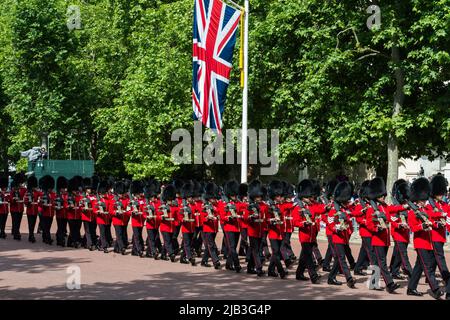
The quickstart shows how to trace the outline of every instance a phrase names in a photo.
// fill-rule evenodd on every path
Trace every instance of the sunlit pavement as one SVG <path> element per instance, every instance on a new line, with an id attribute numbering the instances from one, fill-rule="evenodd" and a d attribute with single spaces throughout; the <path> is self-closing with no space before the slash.
<path id="1" fill-rule="evenodd" d="M 37 242 L 33 244 L 28 242 L 26 216 L 22 222 L 22 241 L 15 241 L 10 234 L 10 216 L 7 225 L 7 240 L 0 239 L 0 299 L 163 299 L 331 299 L 415 299 L 420 300 L 433 299 L 427 294 L 420 298 L 406 296 L 407 280 L 399 281 L 401 288 L 397 290 L 398 294 L 388 294 L 385 290 L 379 291 L 369 290 L 367 286 L 367 277 L 357 277 L 356 289 L 350 289 L 345 284 L 341 286 L 330 286 L 326 284 L 327 273 L 320 271 L 323 276 L 320 285 L 295 280 L 295 264 L 286 280 L 265 277 L 261 278 L 246 274 L 245 266 L 240 274 L 226 270 L 222 260 L 223 270 L 217 270 L 200 266 L 200 258 L 197 258 L 198 265 L 194 267 L 190 265 L 180 264 L 178 256 L 176 263 L 128 255 L 124 256 L 111 252 L 107 254 L 100 251 L 89 251 L 85 249 L 62 248 L 55 245 L 49 246 L 42 243 L 41 235 L 36 235 Z M 66 285 L 74 266 L 81 269 L 81 289 L 69 290 Z M 429 288 L 422 277 L 418 290 L 425 293 Z M 299 256 L 300 246 L 297 239 L 292 239 L 296 255 Z M 359 251 L 359 244 L 351 244 L 355 260 Z M 327 244 L 320 239 L 319 246 L 324 256 Z M 411 249 L 409 253 L 412 265 L 415 261 L 415 253 Z M 217 245 L 221 246 L 221 234 L 218 234 Z M 52 228 L 54 234 L 56 226 L 56 220 Z M 337 280 L 345 281 L 340 275 Z M 242 266 L 246 265 L 241 257 Z M 447 251 L 447 262 L 450 255 Z M 392 252 L 390 247 L 389 258 Z"/>

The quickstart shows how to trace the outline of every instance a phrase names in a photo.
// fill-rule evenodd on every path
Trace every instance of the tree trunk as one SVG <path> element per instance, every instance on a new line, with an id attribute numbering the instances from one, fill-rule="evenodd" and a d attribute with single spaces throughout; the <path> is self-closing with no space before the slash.
<path id="1" fill-rule="evenodd" d="M 392 60 L 395 65 L 395 71 L 394 69 L 396 84 L 396 89 L 394 97 L 393 111 L 392 118 L 396 117 L 400 113 L 403 106 L 404 100 L 404 76 L 403 71 L 400 64 L 400 54 L 398 46 L 393 46 L 392 51 Z M 398 143 L 396 135 L 394 129 L 389 134 L 388 143 L 387 158 L 388 162 L 387 183 L 386 182 L 387 191 L 390 192 L 394 183 L 398 178 L 398 166 L 399 154 Z"/>

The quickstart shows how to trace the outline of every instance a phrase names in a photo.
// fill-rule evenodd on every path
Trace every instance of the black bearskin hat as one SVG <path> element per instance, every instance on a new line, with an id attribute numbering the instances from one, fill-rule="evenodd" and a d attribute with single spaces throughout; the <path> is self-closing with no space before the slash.
<path id="1" fill-rule="evenodd" d="M 353 188 L 351 184 L 347 181 L 342 181 L 337 184 L 335 189 L 333 195 L 334 200 L 340 203 L 344 203 L 348 202 L 351 198 L 353 193 Z"/>
<path id="2" fill-rule="evenodd" d="M 164 188 L 164 189 L 161 196 L 161 200 L 165 202 L 175 200 L 176 196 L 176 189 L 174 185 L 170 184 Z"/>
<path id="3" fill-rule="evenodd" d="M 365 180 L 361 185 L 359 189 L 359 193 L 358 194 L 360 198 L 367 198 L 369 193 L 369 186 L 370 180 Z"/>
<path id="4" fill-rule="evenodd" d="M 100 182 L 100 178 L 98 176 L 94 175 L 92 178 L 92 188 L 93 190 L 97 190 Z"/>
<path id="5" fill-rule="evenodd" d="M 203 188 L 201 183 L 195 180 L 194 182 L 193 180 L 194 184 L 194 196 L 197 197 L 201 197 L 201 196 L 203 192 Z"/>
<path id="6" fill-rule="evenodd" d="M 207 200 L 214 198 L 219 198 L 219 189 L 215 183 L 211 182 L 208 182 L 205 187 L 204 198 Z"/>
<path id="7" fill-rule="evenodd" d="M 335 179 L 328 182 L 325 189 L 326 189 L 325 194 L 328 198 L 332 197 L 335 189 L 338 183 L 339 182 Z"/>
<path id="8" fill-rule="evenodd" d="M 244 183 L 242 183 L 239 185 L 238 192 L 238 196 L 242 199 L 243 197 L 247 197 L 248 195 L 248 184 Z"/>
<path id="9" fill-rule="evenodd" d="M 117 195 L 124 194 L 125 194 L 128 188 L 126 188 L 125 183 L 122 181 L 116 181 L 114 185 L 114 193 L 119 194 Z"/>
<path id="10" fill-rule="evenodd" d="M 264 195 L 263 188 L 262 190 L 262 185 L 261 181 L 257 180 L 253 180 L 248 186 L 248 194 L 249 198 L 253 200 L 257 197 L 263 197 Z"/>
<path id="11" fill-rule="evenodd" d="M 409 199 L 410 186 L 409 183 L 405 182 L 404 183 L 398 184 L 395 189 L 395 193 L 393 193 L 393 197 L 400 203 L 402 203 Z"/>
<path id="12" fill-rule="evenodd" d="M 283 196 L 286 197 L 293 197 L 295 196 L 294 191 L 294 187 L 291 183 L 284 181 L 283 182 Z"/>
<path id="13" fill-rule="evenodd" d="M 268 199 L 268 187 L 266 185 L 262 185 L 261 189 L 263 194 L 262 199 L 263 201 L 267 201 Z"/>
<path id="14" fill-rule="evenodd" d="M 275 197 L 284 195 L 283 194 L 283 184 L 281 181 L 277 180 L 273 180 L 269 183 L 268 190 L 268 194 L 269 198 L 273 200 Z"/>
<path id="15" fill-rule="evenodd" d="M 87 177 L 83 179 L 83 188 L 86 189 L 92 189 L 93 187 L 92 178 Z"/>
<path id="16" fill-rule="evenodd" d="M 145 186 L 145 191 L 146 197 L 148 197 L 149 198 L 158 196 L 160 189 L 160 185 L 158 181 L 154 179 L 150 179 Z"/>
<path id="17" fill-rule="evenodd" d="M 447 194 L 447 181 L 443 175 L 435 175 L 432 179 L 430 183 L 431 191 L 431 196 L 436 196 L 443 195 Z"/>
<path id="18" fill-rule="evenodd" d="M 97 193 L 102 194 L 107 193 L 110 187 L 109 185 L 109 181 L 107 180 L 103 180 L 103 179 L 98 183 Z"/>
<path id="19" fill-rule="evenodd" d="M 224 186 L 224 192 L 227 197 L 236 196 L 238 195 L 239 191 L 239 183 L 235 180 L 231 180 L 227 182 L 226 182 Z"/>
<path id="20" fill-rule="evenodd" d="M 180 194 L 183 199 L 184 199 L 195 196 L 194 189 L 194 183 L 191 181 L 189 181 L 185 183 L 181 188 Z"/>
<path id="21" fill-rule="evenodd" d="M 174 187 L 175 185 L 176 194 L 181 194 L 181 188 L 182 188 L 184 184 L 182 180 L 176 179 L 173 182 Z"/>
<path id="22" fill-rule="evenodd" d="M 403 179 L 399 179 L 395 181 L 392 187 L 392 191 L 391 194 L 394 195 L 395 195 L 397 189 L 400 184 L 406 183 L 407 182 Z"/>
<path id="23" fill-rule="evenodd" d="M 314 185 L 313 181 L 308 179 L 304 179 L 298 184 L 297 189 L 297 195 L 299 199 L 304 198 L 306 198 L 314 196 Z"/>
<path id="24" fill-rule="evenodd" d="M 376 200 L 376 199 L 387 195 L 386 187 L 383 178 L 379 177 L 376 177 L 369 182 L 368 189 L 369 195 L 368 193 L 368 198 L 371 200 Z"/>
<path id="25" fill-rule="evenodd" d="M 138 180 L 134 180 L 131 182 L 130 189 L 130 193 L 133 194 L 140 194 L 144 192 L 144 187 L 142 181 Z"/>
<path id="26" fill-rule="evenodd" d="M 409 197 L 410 201 L 414 202 L 417 201 L 424 201 L 429 199 L 431 192 L 431 187 L 429 182 L 427 178 L 422 177 L 417 179 L 411 184 L 409 193 Z"/>
<path id="27" fill-rule="evenodd" d="M 68 182 L 67 178 L 66 178 L 62 176 L 61 176 L 57 178 L 56 184 L 56 188 L 58 191 L 63 188 L 67 188 L 68 186 Z"/>
<path id="28" fill-rule="evenodd" d="M 0 177 L 0 188 L 7 188 L 9 183 L 9 180 L 8 175 L 2 174 Z"/>
<path id="29" fill-rule="evenodd" d="M 18 187 L 27 180 L 24 174 L 22 173 L 16 173 L 13 178 L 13 180 L 11 184 L 11 187 Z"/>
<path id="30" fill-rule="evenodd" d="M 311 180 L 313 184 L 313 196 L 315 197 L 319 197 L 321 193 L 321 186 L 319 182 L 319 181 L 312 179 Z"/>
<path id="31" fill-rule="evenodd" d="M 31 190 L 38 187 L 38 181 L 36 177 L 34 176 L 30 176 L 27 180 L 27 189 L 30 190 Z"/>
<path id="32" fill-rule="evenodd" d="M 68 181 L 68 192 L 70 193 L 74 191 L 78 191 L 79 185 L 80 187 L 79 181 L 75 176 Z"/>
<path id="33" fill-rule="evenodd" d="M 53 177 L 48 175 L 46 175 L 39 180 L 39 183 L 40 189 L 46 192 L 50 189 L 54 189 L 55 185 L 55 181 Z"/>

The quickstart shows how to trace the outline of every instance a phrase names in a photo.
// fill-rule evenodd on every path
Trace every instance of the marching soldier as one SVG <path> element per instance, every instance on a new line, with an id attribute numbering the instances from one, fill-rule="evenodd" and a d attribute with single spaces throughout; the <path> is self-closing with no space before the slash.
<path id="1" fill-rule="evenodd" d="M 202 192 L 202 185 L 198 181 L 194 181 L 194 200 L 196 204 L 196 212 L 194 213 L 195 225 L 194 233 L 193 238 L 193 248 L 199 258 L 202 257 L 203 234 L 203 230 L 201 214 L 203 203 L 201 198 Z"/>
<path id="2" fill-rule="evenodd" d="M 92 193 L 93 187 L 93 179 L 89 178 L 84 178 L 83 183 L 85 192 L 81 200 L 82 214 L 82 219 L 84 228 L 85 236 L 85 247 L 91 251 L 94 251 L 97 246 L 97 239 L 96 230 L 97 226 L 96 222 L 97 208 L 97 197 Z"/>
<path id="3" fill-rule="evenodd" d="M 372 245 L 375 255 L 375 265 L 379 267 L 383 279 L 386 285 L 387 292 L 392 293 L 401 286 L 397 283 L 395 283 L 390 272 L 388 271 L 387 262 L 387 255 L 391 240 L 390 235 L 389 223 L 391 220 L 391 215 L 396 213 L 405 209 L 405 207 L 401 205 L 397 206 L 388 206 L 385 202 L 385 198 L 387 194 L 385 185 L 383 179 L 378 176 L 370 181 L 368 188 L 368 197 L 370 202 L 370 206 L 366 212 L 366 219 L 368 228 L 372 233 Z"/>
<path id="4" fill-rule="evenodd" d="M 103 250 L 104 253 L 109 253 L 108 246 L 109 248 L 109 244 L 107 232 L 108 226 L 110 226 L 111 221 L 111 217 L 109 209 L 111 208 L 110 202 L 111 200 L 108 193 L 109 189 L 108 181 L 104 180 L 101 180 L 98 185 L 97 190 L 97 194 L 96 198 L 97 202 L 97 211 L 96 222 L 99 228 L 100 234 L 100 242 L 98 248 L 99 251 Z"/>
<path id="5" fill-rule="evenodd" d="M 334 256 L 333 252 L 332 237 L 332 233 L 331 229 L 327 228 L 325 230 L 328 242 L 327 250 L 324 259 L 322 263 L 322 268 L 324 272 L 331 272 L 331 261 Z M 333 180 L 328 182 L 326 186 L 326 190 L 323 199 L 325 205 L 330 206 L 332 203 L 332 199 L 334 190 L 337 184 L 337 180 Z M 328 226 L 328 215 L 322 215 L 322 221 Z"/>
<path id="6" fill-rule="evenodd" d="M 58 177 L 56 184 L 57 193 L 57 197 L 55 203 L 55 213 L 57 225 L 56 240 L 57 245 L 60 246 L 65 247 L 66 243 L 67 225 L 67 221 L 68 193 L 67 195 L 68 180 L 64 177 Z"/>
<path id="7" fill-rule="evenodd" d="M 11 185 L 10 200 L 10 209 L 12 220 L 12 233 L 14 240 L 21 240 L 20 227 L 24 211 L 24 200 L 27 189 L 23 186 L 24 180 L 24 175 L 17 173 L 14 177 Z"/>
<path id="8" fill-rule="evenodd" d="M 314 223 L 314 228 L 315 233 L 314 242 L 312 242 L 313 248 L 312 246 L 313 259 L 315 267 L 322 266 L 323 262 L 323 258 L 319 249 L 317 241 L 317 236 L 320 231 L 321 226 L 320 225 L 320 221 L 325 211 L 321 213 L 316 213 L 315 218 L 318 221 Z M 321 194 L 321 190 L 320 183 L 316 180 L 310 179 L 313 183 L 313 196 L 314 196 L 311 200 L 312 204 L 317 207 L 317 206 L 325 208 L 319 200 Z M 347 252 L 347 258 L 351 253 L 349 246 Z M 353 257 L 350 258 L 353 259 Z M 354 260 L 353 263 L 354 265 Z"/>
<path id="9" fill-rule="evenodd" d="M 67 201 L 68 205 L 66 211 L 67 209 L 67 219 L 69 227 L 69 235 L 67 243 L 67 246 L 72 247 L 78 249 L 81 245 L 81 243 L 82 209 L 79 205 L 82 198 L 80 191 L 82 184 L 82 179 L 80 176 L 76 176 L 68 181 L 68 197 Z"/>
<path id="10" fill-rule="evenodd" d="M 9 211 L 9 194 L 7 191 L 9 180 L 7 175 L 1 175 L 0 178 L 0 238 L 5 239 L 6 239 L 6 235 L 5 230 L 7 219 Z"/>
<path id="11" fill-rule="evenodd" d="M 435 277 L 434 268 L 436 261 L 433 251 L 432 236 L 432 228 L 433 224 L 430 220 L 426 210 L 426 202 L 429 198 L 431 189 L 429 181 L 425 178 L 419 178 L 412 183 L 410 188 L 409 205 L 411 209 L 408 213 L 408 223 L 414 235 L 413 241 L 417 256 L 415 265 L 408 283 L 407 295 L 418 296 L 424 295 L 416 290 L 423 272 L 431 289 L 431 296 L 438 300 L 443 294 L 439 287 L 438 283 Z"/>
<path id="12" fill-rule="evenodd" d="M 268 225 L 264 222 L 263 229 L 263 233 L 262 237 L 261 246 L 259 252 L 261 259 L 262 263 L 263 262 L 270 259 L 271 255 L 270 251 L 268 247 L 268 241 L 267 241 L 269 229 L 268 230 Z M 268 200 L 268 191 L 266 186 L 262 184 L 261 188 L 263 193 L 262 200 L 265 204 Z"/>
<path id="13" fill-rule="evenodd" d="M 144 194 L 143 185 L 141 181 L 132 181 L 131 185 L 130 194 L 131 201 L 130 199 L 131 218 L 133 234 L 132 249 L 132 255 L 137 256 L 144 257 L 144 243 L 143 239 L 142 232 L 144 226 L 145 218 L 145 209 L 146 203 Z"/>
<path id="14" fill-rule="evenodd" d="M 295 207 L 293 200 L 295 196 L 293 187 L 290 183 L 283 181 L 283 199 L 281 207 L 282 213 L 284 217 L 284 229 L 282 233 L 282 244 L 281 253 L 287 269 L 289 268 L 297 258 L 294 253 L 292 249 L 291 242 L 291 237 L 294 230 L 294 221 L 293 212 Z"/>
<path id="15" fill-rule="evenodd" d="M 39 202 L 40 210 L 42 213 L 41 217 L 42 231 L 42 236 L 43 242 L 49 245 L 52 245 L 53 241 L 51 237 L 51 227 L 55 213 L 55 206 L 56 194 L 53 190 L 55 186 L 55 182 L 53 177 L 48 175 L 43 177 L 39 180 L 40 187 L 42 191 L 42 195 Z"/>
<path id="16" fill-rule="evenodd" d="M 192 253 L 192 245 L 195 228 L 195 223 L 194 214 L 197 210 L 197 206 L 194 199 L 194 183 L 190 181 L 184 184 L 181 188 L 180 192 L 182 200 L 182 204 L 179 213 L 178 219 L 181 223 L 181 229 L 183 240 L 183 252 L 180 259 L 180 263 L 184 264 L 188 264 L 190 262 L 193 266 L 197 265 Z"/>
<path id="17" fill-rule="evenodd" d="M 281 262 L 282 258 L 281 253 L 283 234 L 285 222 L 283 214 L 281 210 L 283 190 L 283 185 L 281 181 L 275 180 L 270 182 L 268 191 L 269 199 L 269 204 L 265 219 L 268 226 L 268 237 L 271 245 L 272 253 L 268 269 L 268 276 L 275 277 L 279 276 L 282 280 L 287 276 L 287 272 L 283 267 Z M 278 274 L 275 270 L 275 267 L 278 271 Z"/>
<path id="18" fill-rule="evenodd" d="M 237 246 L 239 241 L 240 231 L 240 226 L 242 218 L 242 204 L 237 201 L 237 197 L 239 189 L 239 183 L 235 180 L 231 180 L 226 183 L 224 187 L 225 201 L 220 203 L 220 217 L 222 225 L 223 225 L 224 237 L 227 248 L 227 254 L 226 269 L 236 271 L 238 274 L 242 268 L 240 265 L 239 258 L 237 251 Z"/>
<path id="19" fill-rule="evenodd" d="M 176 227 L 176 221 L 178 216 L 179 208 L 178 202 L 176 199 L 176 193 L 175 188 L 172 184 L 168 184 L 164 189 L 161 196 L 161 202 L 158 211 L 159 216 L 161 220 L 160 229 L 163 238 L 164 246 L 163 253 L 161 257 L 162 260 L 169 260 L 170 257 L 171 262 L 175 262 L 175 252 L 173 246 L 173 235 L 175 231 Z M 169 257 L 167 257 L 168 253 Z"/>
<path id="20" fill-rule="evenodd" d="M 117 181 L 114 185 L 114 199 L 109 204 L 110 206 L 109 211 L 112 217 L 112 224 L 115 230 L 116 240 L 114 246 L 114 252 L 123 254 L 121 255 L 126 255 L 126 245 L 127 239 L 125 233 L 127 226 L 127 214 L 128 214 L 126 209 L 129 205 L 129 199 L 126 195 L 126 187 L 123 181 Z"/>
<path id="21" fill-rule="evenodd" d="M 258 180 L 253 180 L 248 187 L 248 192 L 249 202 L 248 207 L 244 212 L 244 217 L 247 221 L 248 228 L 249 246 L 248 250 L 250 254 L 249 256 L 247 268 L 247 273 L 252 274 L 257 274 L 258 277 L 262 277 L 265 273 L 262 268 L 262 261 L 260 255 L 260 250 L 266 222 L 265 223 L 264 217 L 266 216 L 268 208 L 266 204 L 262 201 L 264 194 L 262 187 L 262 183 Z"/>
<path id="22" fill-rule="evenodd" d="M 391 274 L 394 279 L 403 280 L 403 278 L 399 273 L 401 265 L 405 274 L 410 278 L 412 273 L 412 268 L 408 256 L 407 250 L 410 238 L 410 229 L 407 220 L 408 211 L 406 209 L 401 211 L 396 214 L 391 214 L 391 229 L 392 237 L 395 243 L 394 250 L 391 260 L 390 267 Z M 408 199 L 409 184 L 402 180 L 394 182 L 392 193 L 395 205 L 405 205 Z"/>
<path id="23" fill-rule="evenodd" d="M 217 186 L 212 182 L 206 184 L 205 188 L 205 192 L 203 196 L 204 202 L 201 214 L 202 219 L 203 223 L 203 241 L 205 246 L 205 250 L 202 257 L 201 266 L 210 267 L 208 263 L 208 259 L 211 258 L 215 269 L 219 269 L 221 265 L 219 259 L 217 246 L 215 241 L 218 230 L 219 222 L 219 214 L 217 206 L 219 197 L 219 190 Z"/>
<path id="24" fill-rule="evenodd" d="M 359 192 L 359 199 L 354 208 L 353 214 L 359 226 L 359 234 L 361 238 L 361 246 L 360 250 L 354 269 L 354 275 L 359 275 L 364 276 L 367 274 L 362 270 L 369 266 L 367 264 L 374 265 L 375 261 L 375 254 L 373 250 L 372 243 L 372 234 L 367 226 L 366 211 L 369 207 L 368 194 L 368 186 L 371 180 L 365 180 L 361 185 Z"/>
<path id="25" fill-rule="evenodd" d="M 248 228 L 247 221 L 244 219 L 240 219 L 240 234 L 239 255 L 241 256 L 245 256 L 246 258 L 246 262 L 248 262 L 248 258 L 250 255 L 248 248 L 249 247 L 248 242 Z M 248 185 L 245 183 L 243 183 L 239 185 L 238 194 L 238 204 L 239 202 L 241 208 L 245 208 L 248 204 Z"/>
<path id="26" fill-rule="evenodd" d="M 449 280 L 450 275 L 445 258 L 444 250 L 444 246 L 446 242 L 446 238 L 447 216 L 450 208 L 443 200 L 443 196 L 447 194 L 447 182 L 444 176 L 440 175 L 435 175 L 430 182 L 431 192 L 431 196 L 428 201 L 426 208 L 431 221 L 433 224 L 431 233 L 432 237 L 433 249 L 437 266 L 444 281 L 446 284 Z M 437 269 L 435 264 L 433 272 Z"/>
<path id="27" fill-rule="evenodd" d="M 352 232 L 352 226 L 350 218 L 350 213 L 348 209 L 349 203 L 353 192 L 351 184 L 348 181 L 344 181 L 337 184 L 333 194 L 333 208 L 329 211 L 327 221 L 327 228 L 331 234 L 331 245 L 333 248 L 332 252 L 334 261 L 333 265 L 328 277 L 328 284 L 333 285 L 341 285 L 343 284 L 335 279 L 340 269 L 346 278 L 347 286 L 351 288 L 355 288 L 355 280 L 352 276 L 346 260 L 345 246 L 349 244 L 349 240 Z"/>
<path id="28" fill-rule="evenodd" d="M 35 176 L 32 176 L 27 179 L 27 192 L 24 200 L 25 202 L 28 225 L 29 234 L 28 241 L 35 244 L 36 240 L 34 234 L 34 232 L 37 220 L 38 213 L 39 211 L 38 200 L 41 195 L 38 189 L 38 182 Z"/>
<path id="29" fill-rule="evenodd" d="M 320 221 L 321 215 L 325 213 L 325 206 L 314 202 L 315 194 L 314 185 L 314 181 L 306 179 L 298 183 L 297 194 L 298 199 L 294 211 L 295 223 L 299 230 L 299 239 L 302 249 L 300 255 L 298 267 L 296 273 L 296 279 L 305 281 L 310 280 L 304 276 L 304 270 L 307 269 L 312 283 L 315 284 L 319 283 L 320 276 L 317 274 L 313 258 L 313 249 L 317 236 L 317 232 L 316 221 Z"/>
<path id="30" fill-rule="evenodd" d="M 180 245 L 178 241 L 178 237 L 180 233 L 181 228 L 181 224 L 179 220 L 175 218 L 174 224 L 175 222 L 175 228 L 172 237 L 172 246 L 174 250 L 175 255 L 178 255 L 180 252 Z M 184 184 L 182 180 L 176 179 L 175 179 L 173 183 L 175 187 L 176 197 L 176 201 L 178 202 L 178 206 L 181 207 L 182 206 L 181 189 L 183 185 Z"/>
<path id="31" fill-rule="evenodd" d="M 160 206 L 160 202 L 158 198 L 160 187 L 159 183 L 155 180 L 151 180 L 147 185 L 145 189 L 146 196 L 147 200 L 146 223 L 147 235 L 147 248 L 146 257 L 153 258 L 157 261 L 159 259 L 158 252 L 161 252 L 161 241 L 159 235 L 159 227 L 161 222 L 160 218 L 157 214 L 157 210 Z"/>

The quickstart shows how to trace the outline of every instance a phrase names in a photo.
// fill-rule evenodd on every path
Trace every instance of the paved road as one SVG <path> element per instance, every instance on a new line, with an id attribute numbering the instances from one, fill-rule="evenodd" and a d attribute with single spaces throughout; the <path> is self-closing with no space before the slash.
<path id="1" fill-rule="evenodd" d="M 174 299 L 346 299 L 415 299 L 419 300 L 432 299 L 429 295 L 419 298 L 405 296 L 407 281 L 400 281 L 401 287 L 394 296 L 384 291 L 368 290 L 366 283 L 367 277 L 357 277 L 357 289 L 350 289 L 345 285 L 338 287 L 326 285 L 326 272 L 320 285 L 313 285 L 309 282 L 300 282 L 295 279 L 295 268 L 286 279 L 260 278 L 245 273 L 237 274 L 231 271 L 180 264 L 128 255 L 124 256 L 113 253 L 106 254 L 98 251 L 91 252 L 83 249 L 62 248 L 43 244 L 39 234 L 37 243 L 33 244 L 27 242 L 26 217 L 22 224 L 23 234 L 22 241 L 14 241 L 10 235 L 10 221 L 7 226 L 8 236 L 6 240 L 0 238 L 0 299 Z M 81 290 L 68 290 L 65 284 L 68 277 L 67 268 L 72 266 L 79 266 L 81 271 Z M 426 292 L 428 288 L 422 277 L 419 288 L 421 292 Z M 353 255 L 357 255 L 359 248 L 357 244 L 352 244 Z M 300 248 L 296 239 L 293 243 L 297 256 Z M 326 243 L 320 240 L 320 250 L 325 253 Z M 411 261 L 415 262 L 415 253 L 410 250 Z M 450 261 L 449 252 L 446 259 Z M 218 244 L 222 240 L 219 235 Z"/>

